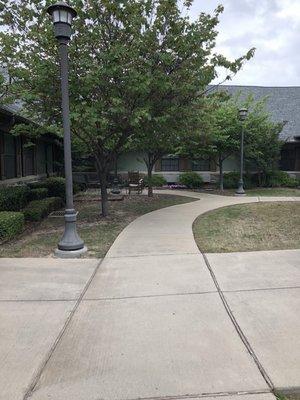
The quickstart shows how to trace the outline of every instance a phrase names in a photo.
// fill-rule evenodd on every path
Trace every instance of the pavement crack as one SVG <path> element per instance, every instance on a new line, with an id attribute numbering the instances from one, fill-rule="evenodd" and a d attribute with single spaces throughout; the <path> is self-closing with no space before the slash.
<path id="1" fill-rule="evenodd" d="M 208 259 L 205 254 L 201 252 L 207 267 L 211 276 L 216 287 L 221 300 L 224 306 L 225 310 L 233 324 L 237 333 L 245 346 L 248 352 L 253 359 L 263 378 L 267 384 L 271 391 L 274 391 L 274 385 L 266 371 L 260 362 L 248 340 L 246 336 L 239 325 L 221 289 L 217 279 L 213 271 Z"/>
<path id="2" fill-rule="evenodd" d="M 62 328 L 46 356 L 44 360 L 41 364 L 37 372 L 33 378 L 31 383 L 26 391 L 24 397 L 23 395 L 23 400 L 27 400 L 31 397 L 34 392 L 36 387 L 43 372 L 48 363 L 57 347 L 61 340 L 75 313 L 81 302 L 86 292 L 95 276 L 101 265 L 104 259 L 100 259 L 98 263 L 91 276 L 84 287 L 84 288 L 71 311 Z"/>

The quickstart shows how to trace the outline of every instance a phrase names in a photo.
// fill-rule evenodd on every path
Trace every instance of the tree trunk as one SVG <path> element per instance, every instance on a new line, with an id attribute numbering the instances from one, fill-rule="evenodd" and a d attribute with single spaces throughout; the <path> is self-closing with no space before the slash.
<path id="1" fill-rule="evenodd" d="M 153 166 L 149 165 L 147 166 L 148 174 L 148 197 L 153 197 L 153 193 L 152 178 L 152 172 Z"/>
<path id="2" fill-rule="evenodd" d="M 104 217 L 108 216 L 108 203 L 107 184 L 107 179 L 106 172 L 100 172 L 99 176 L 101 192 L 101 204 L 102 216 Z"/>
<path id="3" fill-rule="evenodd" d="M 109 216 L 108 215 L 108 203 L 107 184 L 107 171 L 97 160 L 96 165 L 100 184 L 101 198 L 101 212 L 103 217 Z"/>
<path id="4" fill-rule="evenodd" d="M 219 187 L 220 191 L 224 191 L 224 181 L 223 164 L 223 160 L 220 156 L 219 159 L 219 170 L 220 174 L 219 183 Z"/>

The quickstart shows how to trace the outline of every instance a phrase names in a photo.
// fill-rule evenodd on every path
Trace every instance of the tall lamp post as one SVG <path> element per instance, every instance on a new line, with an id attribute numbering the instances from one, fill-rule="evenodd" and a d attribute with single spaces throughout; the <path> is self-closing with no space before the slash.
<path id="1" fill-rule="evenodd" d="M 248 110 L 247 108 L 243 108 L 239 109 L 239 118 L 242 122 L 242 127 L 240 141 L 240 177 L 237 190 L 236 191 L 236 195 L 243 195 L 245 194 L 243 178 L 244 160 L 244 122 L 247 116 Z"/>
<path id="2" fill-rule="evenodd" d="M 69 103 L 68 72 L 68 46 L 71 36 L 71 27 L 73 18 L 77 15 L 76 11 L 66 3 L 59 2 L 48 7 L 47 11 L 52 18 L 54 27 L 54 33 L 59 45 L 61 84 L 62 108 L 64 143 L 64 162 L 65 170 L 66 194 L 65 227 L 64 233 L 55 252 L 58 257 L 76 257 L 87 251 L 82 240 L 77 233 L 76 226 L 77 214 L 74 208 L 73 199 L 72 159 L 71 152 L 71 139 L 70 126 Z"/>

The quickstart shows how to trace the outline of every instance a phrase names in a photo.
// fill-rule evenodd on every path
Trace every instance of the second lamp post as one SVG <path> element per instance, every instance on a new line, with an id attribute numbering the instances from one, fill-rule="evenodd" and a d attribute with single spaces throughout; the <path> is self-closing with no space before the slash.
<path id="1" fill-rule="evenodd" d="M 247 108 L 241 108 L 239 111 L 239 118 L 242 122 L 242 127 L 240 141 L 240 177 L 238 187 L 236 191 L 237 196 L 238 195 L 243 195 L 245 194 L 243 178 L 244 162 L 244 122 L 247 116 L 248 110 Z"/>

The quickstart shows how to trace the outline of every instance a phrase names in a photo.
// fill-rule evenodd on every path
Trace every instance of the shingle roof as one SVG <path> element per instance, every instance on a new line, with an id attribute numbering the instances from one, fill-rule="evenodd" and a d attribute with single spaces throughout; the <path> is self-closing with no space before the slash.
<path id="1" fill-rule="evenodd" d="M 294 141 L 294 136 L 300 136 L 300 87 L 271 87 L 249 86 L 220 85 L 216 90 L 225 90 L 234 95 L 241 92 L 241 98 L 250 94 L 252 94 L 256 100 L 263 98 L 267 96 L 267 100 L 266 105 L 273 118 L 274 122 L 280 122 L 287 121 L 280 136 L 283 140 L 290 141 Z"/>

